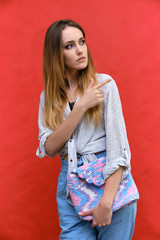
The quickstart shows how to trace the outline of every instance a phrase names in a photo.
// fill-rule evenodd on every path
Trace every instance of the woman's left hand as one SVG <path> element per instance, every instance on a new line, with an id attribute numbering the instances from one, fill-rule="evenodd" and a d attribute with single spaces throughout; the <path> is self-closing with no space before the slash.
<path id="1" fill-rule="evenodd" d="M 100 227 L 108 225 L 111 223 L 112 214 L 112 210 L 111 207 L 103 206 L 99 204 L 98 206 L 90 210 L 79 213 L 80 216 L 85 216 L 92 215 L 93 217 L 92 224 L 91 226 L 93 227 L 98 226 Z"/>

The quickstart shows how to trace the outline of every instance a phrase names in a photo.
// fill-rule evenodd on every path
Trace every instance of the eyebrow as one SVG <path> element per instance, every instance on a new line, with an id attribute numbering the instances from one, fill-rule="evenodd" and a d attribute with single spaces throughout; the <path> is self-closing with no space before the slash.
<path id="1" fill-rule="evenodd" d="M 65 41 L 64 45 L 71 43 L 73 43 L 76 41 L 72 40 L 71 40 L 66 42 Z M 82 37 L 78 40 L 80 41 L 85 38 L 83 37 Z"/>

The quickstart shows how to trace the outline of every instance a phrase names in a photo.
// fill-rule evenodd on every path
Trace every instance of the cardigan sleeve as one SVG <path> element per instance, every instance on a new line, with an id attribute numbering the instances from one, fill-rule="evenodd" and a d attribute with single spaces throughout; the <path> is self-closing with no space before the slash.
<path id="1" fill-rule="evenodd" d="M 121 103 L 119 95 L 118 89 L 114 80 L 112 78 L 112 81 L 105 85 L 104 88 L 104 119 L 105 123 L 106 139 L 106 152 L 107 156 L 106 160 L 106 164 L 103 170 L 103 176 L 105 180 L 121 166 L 123 166 L 123 172 L 122 179 L 123 179 L 127 176 L 131 169 L 130 164 L 131 155 L 128 141 L 124 119 L 122 111 Z"/>
<path id="2" fill-rule="evenodd" d="M 45 97 L 44 90 L 43 90 L 40 97 L 39 111 L 38 118 L 39 135 L 38 138 L 40 142 L 39 141 L 39 146 L 36 152 L 36 154 L 39 158 L 43 158 L 46 155 L 50 157 L 54 157 L 56 154 L 53 156 L 49 156 L 45 150 L 45 143 L 49 135 L 53 133 L 54 132 L 50 129 L 45 127 L 43 123 L 43 115 L 44 105 Z"/>

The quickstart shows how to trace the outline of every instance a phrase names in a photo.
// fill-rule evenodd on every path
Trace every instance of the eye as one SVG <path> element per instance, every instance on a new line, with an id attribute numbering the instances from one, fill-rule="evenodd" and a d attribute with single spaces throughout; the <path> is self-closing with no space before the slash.
<path id="1" fill-rule="evenodd" d="M 85 40 L 84 39 L 80 41 L 80 44 L 83 45 L 85 44 Z"/>
<path id="2" fill-rule="evenodd" d="M 65 49 L 70 49 L 74 46 L 71 44 L 69 44 L 65 46 Z"/>

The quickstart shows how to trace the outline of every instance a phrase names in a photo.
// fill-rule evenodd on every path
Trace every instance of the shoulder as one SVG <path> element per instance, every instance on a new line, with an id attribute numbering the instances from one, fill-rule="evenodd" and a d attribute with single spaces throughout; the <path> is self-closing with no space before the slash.
<path id="1" fill-rule="evenodd" d="M 43 90 L 40 95 L 40 103 L 43 107 L 44 106 L 45 98 L 45 90 Z"/>
<path id="2" fill-rule="evenodd" d="M 45 97 L 45 90 L 42 90 L 41 94 L 40 95 L 40 101 L 43 101 L 44 103 Z"/>
<path id="3" fill-rule="evenodd" d="M 96 74 L 97 78 L 97 82 L 100 83 L 107 79 L 109 79 L 107 80 L 111 79 L 111 81 L 103 86 L 102 88 L 103 90 L 109 92 L 107 91 L 112 91 L 117 90 L 117 86 L 115 81 L 110 75 L 102 73 L 98 73 Z"/>
<path id="4" fill-rule="evenodd" d="M 40 99 L 44 99 L 45 97 L 45 90 L 42 90 L 41 94 L 40 95 Z"/>
<path id="5" fill-rule="evenodd" d="M 96 75 L 98 83 L 99 83 L 105 80 L 106 79 L 113 79 L 110 75 L 102 73 L 96 73 Z"/>

